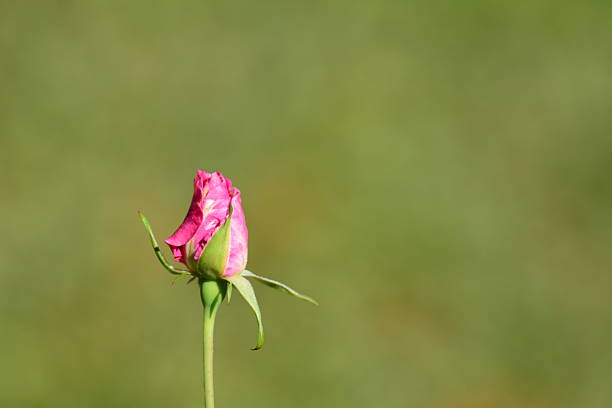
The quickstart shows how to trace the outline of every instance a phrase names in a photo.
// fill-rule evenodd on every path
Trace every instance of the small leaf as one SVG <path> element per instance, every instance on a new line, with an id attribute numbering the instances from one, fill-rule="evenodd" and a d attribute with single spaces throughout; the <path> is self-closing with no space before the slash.
<path id="1" fill-rule="evenodd" d="M 152 230 L 151 226 L 149 222 L 142 212 L 139 212 L 139 215 L 143 223 L 148 234 L 155 254 L 158 259 L 164 268 L 173 274 L 178 275 L 190 275 L 189 271 L 182 270 L 174 267 L 169 264 L 164 257 L 159 247 Z"/>
<path id="2" fill-rule="evenodd" d="M 293 289 L 284 284 L 274 280 L 257 275 L 247 270 L 242 271 L 242 276 L 254 279 L 265 285 L 281 291 L 294 296 L 301 299 L 309 302 L 317 306 L 320 304 L 311 297 L 301 294 Z"/>
<path id="3" fill-rule="evenodd" d="M 255 314 L 258 325 L 258 338 L 256 346 L 251 350 L 258 350 L 263 346 L 264 340 L 264 334 L 261 314 L 255 293 L 251 284 L 247 279 L 239 275 L 234 275 L 233 277 L 227 278 L 236 288 L 249 305 Z"/>

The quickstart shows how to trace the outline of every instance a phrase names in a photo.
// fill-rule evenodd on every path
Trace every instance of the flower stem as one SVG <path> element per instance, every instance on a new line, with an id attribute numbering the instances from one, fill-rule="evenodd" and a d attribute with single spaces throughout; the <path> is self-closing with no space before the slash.
<path id="1" fill-rule="evenodd" d="M 203 381 L 204 403 L 204 408 L 214 408 L 213 364 L 213 339 L 215 319 L 218 308 L 222 302 L 225 294 L 225 282 L 213 280 L 202 280 L 200 283 L 200 293 L 203 306 Z"/>

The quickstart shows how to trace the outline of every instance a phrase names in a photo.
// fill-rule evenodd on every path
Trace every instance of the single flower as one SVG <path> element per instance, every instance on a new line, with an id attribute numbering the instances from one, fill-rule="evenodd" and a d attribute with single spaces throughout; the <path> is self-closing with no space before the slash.
<path id="1" fill-rule="evenodd" d="M 182 223 L 172 235 L 164 241 L 169 246 L 175 261 L 184 264 L 188 269 L 181 269 L 170 264 L 162 254 L 148 221 L 142 213 L 139 213 L 147 231 L 156 256 L 162 265 L 171 273 L 179 277 L 191 276 L 193 280 L 197 279 L 200 287 L 200 294 L 204 308 L 214 315 L 221 302 L 225 299 L 230 301 L 232 290 L 235 287 L 252 309 L 256 317 L 259 330 L 255 350 L 262 347 L 264 339 L 262 319 L 256 296 L 249 279 L 255 280 L 263 284 L 317 305 L 315 300 L 292 289 L 283 283 L 257 275 L 245 269 L 247 263 L 248 247 L 248 233 L 239 189 L 232 186 L 232 181 L 218 172 L 208 173 L 198 169 L 194 182 L 194 192 L 188 212 Z"/>
<path id="2" fill-rule="evenodd" d="M 174 256 L 174 261 L 184 263 L 193 275 L 206 278 L 228 278 L 241 273 L 246 266 L 248 253 L 248 233 L 239 189 L 232 186 L 231 180 L 216 172 L 210 174 L 204 171 L 198 170 L 194 182 L 194 191 L 190 207 L 184 221 L 172 235 L 164 241 L 170 248 Z M 206 250 L 210 243 L 218 235 L 216 239 L 220 244 Z"/>

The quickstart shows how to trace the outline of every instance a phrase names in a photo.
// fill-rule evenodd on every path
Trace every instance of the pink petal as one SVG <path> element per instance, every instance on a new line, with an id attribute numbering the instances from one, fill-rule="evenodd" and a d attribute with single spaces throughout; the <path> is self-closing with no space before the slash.
<path id="1" fill-rule="evenodd" d="M 183 222 L 171 237 L 165 240 L 174 254 L 174 260 L 187 264 L 187 257 L 193 256 L 196 261 L 200 257 L 207 244 L 228 217 L 230 201 L 233 209 L 230 227 L 230 244 L 227 263 L 223 276 L 228 277 L 240 273 L 246 266 L 248 251 L 248 233 L 239 190 L 233 187 L 230 179 L 217 172 L 209 174 L 199 169 L 194 180 L 194 193 L 188 213 Z"/>
<path id="2" fill-rule="evenodd" d="M 229 188 L 231 185 L 231 181 L 223 177 L 218 171 L 210 175 L 207 186 L 207 192 L 203 201 L 203 218 L 198 228 L 193 236 L 194 250 L 195 248 L 194 258 L 198 259 L 209 241 L 225 221 L 229 213 L 230 195 Z"/>
<path id="3" fill-rule="evenodd" d="M 194 191 L 191 204 L 185 219 L 175 232 L 168 238 L 164 241 L 170 248 L 174 256 L 174 261 L 186 263 L 187 251 L 186 245 L 195 234 L 202 222 L 204 203 L 205 187 L 212 175 L 200 170 L 199 169 L 194 180 Z"/>
<path id="4" fill-rule="evenodd" d="M 243 271 L 246 266 L 248 254 L 248 232 L 240 195 L 240 191 L 236 188 L 232 188 L 232 217 L 230 227 L 230 246 L 227 264 L 223 276 L 230 277 Z"/>

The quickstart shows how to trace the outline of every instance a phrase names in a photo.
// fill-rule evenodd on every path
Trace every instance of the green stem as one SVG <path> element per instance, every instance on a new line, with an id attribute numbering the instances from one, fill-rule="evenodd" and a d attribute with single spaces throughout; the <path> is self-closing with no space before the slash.
<path id="1" fill-rule="evenodd" d="M 214 395 L 213 372 L 213 339 L 215 316 L 210 314 L 210 310 L 206 307 L 204 307 L 203 336 L 203 371 L 204 375 L 203 379 L 204 405 L 205 408 L 214 408 Z"/>
<path id="2" fill-rule="evenodd" d="M 213 364 L 213 339 L 215 319 L 218 308 L 222 302 L 225 294 L 225 282 L 213 280 L 204 280 L 200 282 L 200 293 L 203 306 L 203 378 L 204 404 L 204 408 L 214 408 Z"/>

